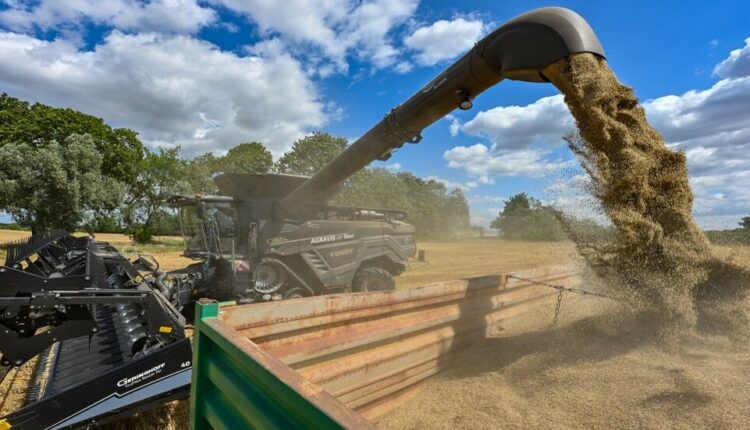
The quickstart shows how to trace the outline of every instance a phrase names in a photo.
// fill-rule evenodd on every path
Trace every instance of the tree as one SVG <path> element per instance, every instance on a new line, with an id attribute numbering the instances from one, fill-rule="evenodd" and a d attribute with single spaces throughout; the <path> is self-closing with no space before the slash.
<path id="1" fill-rule="evenodd" d="M 739 224 L 741 227 L 741 228 L 746 230 L 750 230 L 750 216 L 745 216 L 747 217 L 742 218 Z"/>
<path id="2" fill-rule="evenodd" d="M 82 220 L 85 212 L 112 211 L 118 206 L 126 187 L 113 178 L 102 175 L 103 156 L 97 147 L 96 140 L 89 135 L 74 134 L 67 137 L 62 145 L 53 140 L 43 146 L 34 147 L 28 143 L 6 143 L 0 147 L 0 209 L 10 214 L 19 224 L 31 227 L 33 232 L 55 229 L 74 230 Z"/>
<path id="3" fill-rule="evenodd" d="M 74 134 L 89 135 L 101 156 L 101 169 L 104 175 L 131 186 L 138 180 L 138 164 L 144 157 L 146 150 L 134 131 L 127 129 L 114 129 L 107 125 L 102 119 L 70 109 L 55 108 L 38 103 L 30 104 L 3 93 L 0 97 L 0 147 L 9 144 L 23 143 L 32 148 L 40 148 L 55 143 L 65 146 L 68 137 Z"/>
<path id="4" fill-rule="evenodd" d="M 433 180 L 425 180 L 407 172 L 394 173 L 382 168 L 363 169 L 347 181 L 333 199 L 334 204 L 380 208 L 390 208 L 404 210 L 408 213 L 406 221 L 414 224 L 418 235 L 423 238 L 433 238 L 442 239 L 456 237 L 469 226 L 469 208 L 463 192 L 457 189 L 448 192 L 444 184 Z"/>
<path id="5" fill-rule="evenodd" d="M 525 193 L 520 193 L 513 196 L 508 200 L 504 202 L 504 207 L 500 215 L 506 217 L 513 216 L 524 215 L 531 211 L 533 207 L 537 208 L 542 205 L 535 199 L 531 198 Z"/>
<path id="6" fill-rule="evenodd" d="M 214 175 L 218 172 L 218 158 L 209 152 L 198 156 L 186 163 L 185 175 L 186 180 L 190 189 L 193 193 L 206 194 L 215 194 L 217 189 L 212 179 Z"/>
<path id="7" fill-rule="evenodd" d="M 318 171 L 330 161 L 340 154 L 347 147 L 348 143 L 346 139 L 341 137 L 335 137 L 327 133 L 315 132 L 313 134 L 300 139 L 294 143 L 291 150 L 283 155 L 276 164 L 276 170 L 281 173 L 304 175 L 312 175 Z"/>
<path id="8" fill-rule="evenodd" d="M 551 207 L 543 205 L 540 201 L 530 197 L 525 192 L 513 196 L 505 202 L 503 210 L 499 213 L 497 218 L 491 222 L 490 226 L 501 231 L 505 239 L 522 240 L 545 240 L 556 241 L 565 240 L 567 236 L 560 221 L 562 214 L 557 210 Z"/>
<path id="9" fill-rule="evenodd" d="M 412 207 L 409 201 L 407 186 L 393 174 L 385 169 L 379 168 L 364 169 L 348 179 L 331 201 L 335 204 L 342 205 L 381 208 L 392 208 L 410 211 Z"/>
<path id="10" fill-rule="evenodd" d="M 261 143 L 255 142 L 249 143 L 242 143 L 230 149 L 226 155 L 217 160 L 217 167 L 221 172 L 228 173 L 267 173 L 273 165 L 272 155 Z"/>
<path id="11" fill-rule="evenodd" d="M 443 215 L 443 222 L 450 227 L 449 229 L 457 232 L 461 230 L 465 230 L 470 228 L 470 212 L 468 202 L 462 190 L 457 187 L 448 194 L 442 211 Z"/>
<path id="12" fill-rule="evenodd" d="M 131 189 L 129 200 L 123 215 L 129 231 L 134 241 L 142 243 L 151 241 L 156 229 L 157 224 L 163 222 L 168 213 L 164 209 L 164 204 L 167 198 L 174 194 L 187 192 L 189 186 L 185 174 L 186 164 L 184 160 L 179 157 L 180 147 L 160 148 L 158 152 L 148 152 L 141 165 L 137 186 Z"/>
<path id="13" fill-rule="evenodd" d="M 267 173 L 273 165 L 272 155 L 261 143 L 255 142 L 249 143 L 242 143 L 230 149 L 225 156 L 217 157 L 209 152 L 194 158 L 187 163 L 186 170 L 186 178 L 192 192 L 204 194 L 212 194 L 218 192 L 212 178 L 219 173 Z"/>

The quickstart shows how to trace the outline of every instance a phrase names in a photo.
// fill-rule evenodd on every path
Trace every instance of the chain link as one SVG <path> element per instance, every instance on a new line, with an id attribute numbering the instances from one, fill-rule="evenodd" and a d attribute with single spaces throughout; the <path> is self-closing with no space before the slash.
<path id="1" fill-rule="evenodd" d="M 553 326 L 556 326 L 558 322 L 560 313 L 564 290 L 559 290 L 557 298 L 556 306 L 555 308 L 553 322 Z"/>
<path id="2" fill-rule="evenodd" d="M 556 326 L 558 322 L 561 309 L 562 301 L 564 292 L 568 292 L 583 295 L 588 295 L 613 300 L 618 300 L 614 298 L 601 293 L 593 292 L 578 288 L 568 287 L 521 277 L 514 275 L 507 275 L 508 278 L 515 279 L 521 281 L 554 289 L 558 291 L 557 300 L 554 312 L 553 326 Z"/>

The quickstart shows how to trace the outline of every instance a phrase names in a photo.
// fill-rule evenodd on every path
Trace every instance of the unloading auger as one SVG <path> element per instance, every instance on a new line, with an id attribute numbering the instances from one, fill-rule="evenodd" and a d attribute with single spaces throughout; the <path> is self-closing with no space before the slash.
<path id="1" fill-rule="evenodd" d="M 572 54 L 589 53 L 604 57 L 604 52 L 597 37 L 587 22 L 575 12 L 564 8 L 550 7 L 535 10 L 521 15 L 509 21 L 478 42 L 473 48 L 403 103 L 395 107 L 379 122 L 336 158 L 278 204 L 277 211 L 283 216 L 294 216 L 309 202 L 330 196 L 345 179 L 375 160 L 387 160 L 393 152 L 407 143 L 420 143 L 422 130 L 456 109 L 467 110 L 473 106 L 472 100 L 487 89 L 505 79 L 533 82 L 549 82 L 541 72 L 548 66 Z"/>
<path id="2" fill-rule="evenodd" d="M 190 378 L 191 353 L 189 340 L 185 338 L 182 318 L 177 311 L 192 291 L 190 279 L 173 280 L 167 284 L 157 269 L 146 279 L 113 248 L 86 238 L 76 238 L 64 233 L 34 237 L 25 243 L 10 247 L 6 264 L 0 270 L 0 349 L 5 367 L 18 365 L 38 354 L 35 376 L 41 388 L 30 390 L 26 407 L 0 420 L 0 430 L 80 427 L 109 418 L 127 415 L 187 395 Z M 481 40 L 471 50 L 401 105 L 393 109 L 377 124 L 320 171 L 280 199 L 272 202 L 271 220 L 302 220 L 310 204 L 327 199 L 345 179 L 375 160 L 384 160 L 406 143 L 419 143 L 423 129 L 457 108 L 470 110 L 473 98 L 504 79 L 546 83 L 542 72 L 546 67 L 572 54 L 589 53 L 604 57 L 604 52 L 595 34 L 586 21 L 574 12 L 561 8 L 542 8 L 516 17 Z"/>

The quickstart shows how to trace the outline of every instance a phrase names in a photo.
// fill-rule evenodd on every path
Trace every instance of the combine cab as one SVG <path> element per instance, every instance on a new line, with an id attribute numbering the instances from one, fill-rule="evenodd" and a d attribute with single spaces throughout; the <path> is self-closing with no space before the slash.
<path id="1" fill-rule="evenodd" d="M 223 174 L 215 177 L 221 196 L 174 196 L 170 204 L 179 209 L 185 244 L 185 256 L 202 260 L 200 269 L 205 280 L 197 296 L 252 301 L 266 301 L 350 291 L 370 291 L 395 288 L 394 278 L 406 269 L 406 261 L 416 253 L 414 227 L 402 221 L 407 214 L 398 210 L 332 206 L 311 201 L 294 219 L 279 216 L 278 202 L 306 181 L 307 177 L 273 174 Z"/>

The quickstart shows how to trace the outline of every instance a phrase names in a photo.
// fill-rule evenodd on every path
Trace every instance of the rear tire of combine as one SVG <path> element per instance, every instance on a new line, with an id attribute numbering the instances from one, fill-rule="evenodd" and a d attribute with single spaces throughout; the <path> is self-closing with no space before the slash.
<path id="1" fill-rule="evenodd" d="M 354 279 L 352 285 L 352 292 L 365 292 L 384 291 L 395 290 L 395 280 L 391 273 L 384 269 L 377 267 L 367 267 L 359 270 Z"/>

